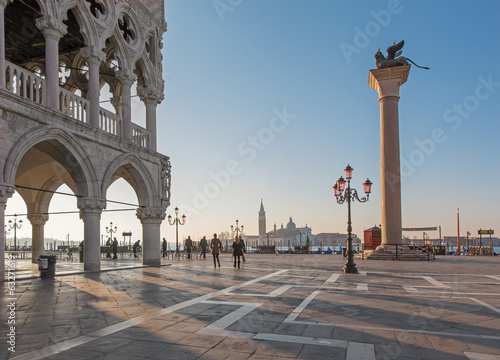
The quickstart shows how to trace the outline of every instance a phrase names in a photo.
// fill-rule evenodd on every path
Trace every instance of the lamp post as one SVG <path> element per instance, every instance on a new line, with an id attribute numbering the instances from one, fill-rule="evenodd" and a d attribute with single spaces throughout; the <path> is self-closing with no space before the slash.
<path id="1" fill-rule="evenodd" d="M 9 220 L 8 224 L 10 229 L 14 229 L 14 251 L 17 251 L 16 236 L 16 230 L 21 228 L 23 223 L 23 221 L 21 220 L 17 221 L 17 216 L 15 213 L 14 217 L 14 221 L 10 220 Z"/>
<path id="2" fill-rule="evenodd" d="M 7 235 L 11 234 L 10 233 L 10 228 L 9 230 L 8 225 L 4 225 L 4 237 L 5 247 L 7 243 Z"/>
<path id="3" fill-rule="evenodd" d="M 117 231 L 117 227 L 115 226 L 113 231 L 113 224 L 111 221 L 110 224 L 109 231 L 107 226 L 105 229 L 106 233 L 109 233 L 110 235 L 110 239 L 113 240 L 113 233 L 116 233 Z M 67 237 L 69 238 L 69 236 Z M 69 241 L 69 239 L 67 240 Z"/>
<path id="4" fill-rule="evenodd" d="M 351 235 L 352 231 L 351 212 L 351 202 L 356 200 L 362 203 L 367 202 L 369 198 L 369 194 L 371 193 L 372 182 L 368 179 L 363 183 L 366 197 L 359 198 L 356 189 L 351 189 L 350 185 L 353 169 L 348 165 L 345 169 L 345 176 L 347 180 L 347 188 L 345 188 L 346 180 L 342 177 L 339 178 L 333 188 L 336 199 L 338 204 L 342 204 L 347 201 L 348 207 L 348 225 L 347 229 L 348 233 L 347 246 L 348 244 L 347 257 L 347 261 L 343 269 L 343 273 L 351 273 L 355 274 L 358 273 L 354 260 L 352 245 L 352 239 Z"/>
<path id="5" fill-rule="evenodd" d="M 240 221 L 236 220 L 236 227 L 232 227 L 234 226 L 232 224 L 230 228 L 233 234 L 236 233 L 236 237 L 238 237 L 239 233 L 239 232 L 243 232 L 244 227 L 243 225 L 239 226 L 239 222 Z"/>
<path id="6" fill-rule="evenodd" d="M 172 222 L 172 216 L 170 215 L 169 214 L 167 218 L 170 225 L 174 225 L 175 223 L 176 229 L 176 256 L 180 255 L 179 254 L 178 234 L 178 226 L 180 225 L 184 225 L 186 221 L 186 216 L 184 215 L 182 215 L 182 222 L 178 217 L 179 210 L 177 207 L 174 209 L 175 213 L 175 220 L 174 218 Z"/>

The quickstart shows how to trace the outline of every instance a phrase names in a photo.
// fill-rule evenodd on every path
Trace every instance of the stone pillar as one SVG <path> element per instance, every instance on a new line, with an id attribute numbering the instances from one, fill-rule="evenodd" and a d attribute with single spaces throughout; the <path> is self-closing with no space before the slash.
<path id="1" fill-rule="evenodd" d="M 5 35 L 4 14 L 4 10 L 8 3 L 13 0 L 0 0 L 0 88 L 5 88 L 6 81 L 5 64 Z"/>
<path id="2" fill-rule="evenodd" d="M 95 46 L 88 46 L 80 50 L 84 59 L 86 60 L 89 68 L 89 76 L 88 91 L 90 107 L 87 113 L 88 118 L 87 122 L 91 125 L 98 128 L 100 127 L 99 120 L 99 113 L 100 109 L 99 98 L 100 94 L 99 71 L 101 63 L 106 60 L 106 54 Z"/>
<path id="3" fill-rule="evenodd" d="M 138 94 L 140 98 L 144 103 L 146 107 L 146 130 L 150 133 L 149 144 L 149 149 L 157 152 L 157 124 L 156 111 L 157 105 L 161 103 L 163 99 L 163 94 L 155 91 L 151 89 L 146 89 L 141 86 L 138 90 Z"/>
<path id="4" fill-rule="evenodd" d="M 162 222 L 165 218 L 165 209 L 161 208 L 137 208 L 137 216 L 140 220 L 143 227 L 143 265 L 160 266 L 161 264 L 161 255 L 160 251 L 161 247 L 160 228 Z"/>
<path id="5" fill-rule="evenodd" d="M 5 211 L 7 200 L 15 193 L 14 187 L 8 186 L 3 183 L 0 187 L 0 226 L 2 230 L 0 234 L 0 259 L 3 259 L 0 262 L 0 279 L 5 279 L 5 247 L 6 243 L 5 234 Z"/>
<path id="6" fill-rule="evenodd" d="M 59 110 L 59 56 L 58 47 L 59 41 L 67 32 L 67 26 L 57 19 L 48 15 L 36 19 L 36 27 L 41 30 L 45 39 L 45 68 L 46 90 L 46 106 L 54 110 Z"/>
<path id="7" fill-rule="evenodd" d="M 32 263 L 34 264 L 38 263 L 38 256 L 44 254 L 44 227 L 49 218 L 49 215 L 35 214 L 30 214 L 27 216 L 32 226 Z"/>
<path id="8" fill-rule="evenodd" d="M 100 219 L 102 211 L 106 206 L 106 201 L 102 199 L 92 198 L 80 198 L 78 201 L 78 207 L 81 212 L 81 216 L 84 222 L 84 270 L 89 271 L 100 271 Z"/>
<path id="9" fill-rule="evenodd" d="M 369 81 L 369 86 L 377 90 L 379 94 L 380 114 L 380 146 L 381 152 L 380 163 L 381 185 L 381 215 L 382 233 L 381 246 L 390 245 L 402 244 L 402 222 L 401 199 L 400 161 L 399 140 L 399 124 L 398 113 L 399 91 L 400 86 L 406 82 L 410 69 L 410 65 L 400 66 L 382 69 L 370 70 Z"/>
<path id="10" fill-rule="evenodd" d="M 122 102 L 121 107 L 123 124 L 122 122 L 122 138 L 128 140 L 132 140 L 131 117 L 131 87 L 136 79 L 136 75 L 130 70 L 125 69 L 116 71 L 116 75 L 115 75 L 121 84 L 121 94 Z"/>

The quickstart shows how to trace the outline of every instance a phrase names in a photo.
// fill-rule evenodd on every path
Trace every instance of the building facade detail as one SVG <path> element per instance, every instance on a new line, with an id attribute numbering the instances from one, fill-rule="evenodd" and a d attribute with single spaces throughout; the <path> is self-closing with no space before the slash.
<path id="1" fill-rule="evenodd" d="M 43 251 L 43 232 L 53 191 L 66 184 L 77 198 L 84 229 L 84 269 L 97 271 L 100 267 L 100 218 L 107 205 L 106 190 L 117 178 L 122 178 L 132 186 L 137 194 L 138 216 L 143 226 L 143 263 L 153 265 L 159 264 L 161 254 L 153 249 L 160 243 L 159 228 L 170 202 L 170 161 L 167 156 L 157 153 L 156 114 L 157 106 L 163 99 L 164 81 L 161 61 L 162 37 L 166 30 L 163 0 L 109 0 L 91 1 L 69 0 L 32 0 L 20 1 L 0 0 L 0 217 L 4 223 L 5 206 L 15 190 L 24 200 L 33 229 L 34 259 Z M 146 128 L 138 125 L 131 112 L 131 94 L 134 86 L 145 105 Z M 109 99 L 115 111 L 101 107 L 102 92 L 109 88 Z M 0 257 L 4 256 L 5 234 L 0 234 Z M 4 275 L 5 267 L 0 265 L 0 277 Z"/>

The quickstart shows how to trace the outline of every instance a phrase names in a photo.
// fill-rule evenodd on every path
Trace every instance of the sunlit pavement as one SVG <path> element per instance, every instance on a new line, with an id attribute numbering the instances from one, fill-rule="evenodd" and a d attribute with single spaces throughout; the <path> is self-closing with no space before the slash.
<path id="1" fill-rule="evenodd" d="M 57 263 L 55 279 L 38 279 L 36 266 L 25 260 L 15 261 L 19 274 L 14 284 L 2 281 L 0 349 L 1 359 L 253 359 L 287 358 L 292 359 L 473 359 L 481 360 L 500 359 L 500 257 L 439 257 L 434 261 L 415 261 L 411 262 L 356 260 L 360 274 L 341 274 L 344 259 L 339 255 L 265 255 L 249 254 L 241 269 L 234 269 L 230 255 L 222 254 L 220 268 L 214 269 L 211 254 L 205 259 L 164 259 L 162 267 L 142 267 L 139 259 L 103 260 L 100 273 L 83 273 L 81 263 L 61 261 Z"/>

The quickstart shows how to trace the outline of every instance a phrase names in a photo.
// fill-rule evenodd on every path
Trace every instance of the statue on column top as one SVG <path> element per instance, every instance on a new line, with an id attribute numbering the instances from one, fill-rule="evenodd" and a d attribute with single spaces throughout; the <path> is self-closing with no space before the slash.
<path id="1" fill-rule="evenodd" d="M 404 65 L 409 65 L 408 61 L 415 65 L 417 67 L 424 69 L 431 69 L 427 67 L 423 67 L 418 65 L 410 59 L 399 55 L 403 54 L 401 49 L 402 49 L 404 45 L 404 40 L 396 44 L 394 40 L 392 46 L 388 47 L 386 51 L 388 55 L 387 58 L 383 55 L 379 48 L 374 56 L 376 60 L 377 69 L 387 68 L 392 67 Z"/>

